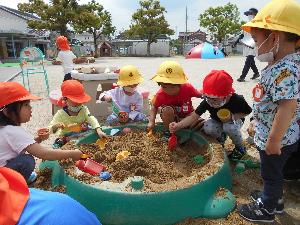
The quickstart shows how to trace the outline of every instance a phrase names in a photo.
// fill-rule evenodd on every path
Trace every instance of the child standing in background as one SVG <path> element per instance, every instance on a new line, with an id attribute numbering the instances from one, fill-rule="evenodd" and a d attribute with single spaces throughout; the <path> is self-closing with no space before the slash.
<path id="1" fill-rule="evenodd" d="M 90 96 L 86 94 L 83 85 L 79 81 L 75 80 L 68 80 L 64 81 L 61 87 L 62 97 L 58 103 L 64 108 L 57 111 L 49 125 L 49 129 L 54 133 L 57 133 L 59 137 L 56 142 L 65 136 L 68 136 L 71 132 L 79 133 L 86 130 L 89 126 L 96 131 L 100 138 L 107 135 L 101 130 L 100 125 L 95 117 L 91 115 L 87 107 L 82 104 L 88 102 L 92 99 Z M 66 143 L 56 143 L 60 146 Z M 73 131 L 75 127 L 78 131 Z"/>
<path id="2" fill-rule="evenodd" d="M 235 160 L 240 159 L 246 154 L 246 149 L 243 144 L 241 130 L 245 116 L 251 113 L 252 109 L 241 95 L 237 95 L 232 87 L 233 79 L 228 73 L 223 70 L 212 70 L 205 78 L 203 82 L 203 87 L 202 94 L 204 99 L 193 113 L 178 123 L 172 122 L 169 127 L 171 133 L 173 133 L 192 124 L 200 118 L 207 110 L 210 114 L 210 119 L 205 122 L 203 128 L 205 133 L 215 138 L 223 145 L 228 134 L 235 147 L 231 154 L 228 157 Z"/>
<path id="3" fill-rule="evenodd" d="M 40 143 L 48 138 L 48 135 L 39 135 L 34 138 L 20 126 L 22 124 L 28 122 L 31 117 L 31 111 L 30 100 L 38 100 L 39 98 L 30 94 L 23 86 L 15 82 L 0 82 L 0 167 L 8 167 L 22 174 L 27 182 L 34 181 L 29 179 L 35 168 L 35 160 L 33 156 L 46 160 L 57 160 L 71 158 L 74 160 L 79 160 L 82 154 L 81 150 L 59 150 L 55 151 L 45 148 L 38 143 Z"/>
<path id="4" fill-rule="evenodd" d="M 167 131 L 169 130 L 169 124 L 172 122 L 177 121 L 177 122 L 184 118 L 193 112 L 193 108 L 191 98 L 194 97 L 200 98 L 201 94 L 190 84 L 186 81 L 188 80 L 180 64 L 174 61 L 166 61 L 160 65 L 156 74 L 152 79 L 157 82 L 159 86 L 161 86 L 160 90 L 157 92 L 152 101 L 152 108 L 150 112 L 150 117 L 148 125 L 148 129 L 150 130 L 154 128 L 156 116 L 159 110 L 160 111 L 160 115 L 164 125 Z M 167 137 L 170 134 L 166 133 Z"/>
<path id="5" fill-rule="evenodd" d="M 62 62 L 62 64 L 64 72 L 64 81 L 72 79 L 71 74 L 72 69 L 73 71 L 74 65 L 74 59 L 76 59 L 76 57 L 72 51 L 71 52 L 70 47 L 67 38 L 63 36 L 59 36 L 56 40 L 56 44 L 59 50 L 60 50 L 57 57 L 57 60 Z"/>
<path id="6" fill-rule="evenodd" d="M 275 213 L 283 213 L 284 208 L 283 197 L 283 169 L 289 158 L 293 153 L 297 151 L 299 136 L 299 127 L 297 123 L 297 101 L 299 98 L 299 89 L 300 59 L 300 54 L 295 51 L 297 44 L 300 40 L 300 4 L 293 0 L 273 0 L 260 10 L 254 19 L 242 26 L 243 31 L 250 32 L 257 46 L 257 59 L 263 62 L 267 62 L 268 66 L 261 72 L 261 78 L 258 84 L 253 90 L 254 105 L 253 110 L 253 114 L 255 126 L 255 132 L 254 141 L 259 151 L 261 163 L 261 175 L 264 182 L 264 186 L 262 191 L 255 191 L 251 193 L 252 203 L 241 205 L 238 210 L 239 214 L 247 220 L 261 222 L 273 222 L 275 218 Z"/>
<path id="7" fill-rule="evenodd" d="M 103 92 L 99 97 L 101 101 L 112 102 L 113 106 L 113 113 L 107 117 L 107 122 L 111 125 L 118 122 L 122 122 L 125 123 L 129 121 L 142 121 L 146 120 L 146 115 L 142 113 L 143 105 L 143 98 L 141 94 L 136 90 L 138 85 L 144 80 L 135 66 L 128 65 L 121 68 L 119 74 L 117 85 L 120 86 L 111 90 Z"/>

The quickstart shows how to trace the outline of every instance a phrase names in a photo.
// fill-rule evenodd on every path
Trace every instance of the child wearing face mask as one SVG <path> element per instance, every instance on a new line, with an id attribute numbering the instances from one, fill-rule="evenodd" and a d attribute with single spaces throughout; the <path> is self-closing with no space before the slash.
<path id="1" fill-rule="evenodd" d="M 79 160 L 82 154 L 81 150 L 61 150 L 53 151 L 42 146 L 40 143 L 49 137 L 49 133 L 45 135 L 38 132 L 35 138 L 28 133 L 21 125 L 30 121 L 32 110 L 30 103 L 31 100 L 38 100 L 41 98 L 31 95 L 21 84 L 14 82 L 0 82 L 0 167 L 6 167 L 14 170 L 21 174 L 25 179 L 29 183 L 33 182 L 37 175 L 33 172 L 35 168 L 35 161 L 34 156 L 41 159 L 48 160 L 58 160 L 70 158 L 74 160 Z"/>
<path id="2" fill-rule="evenodd" d="M 83 85 L 79 81 L 75 80 L 68 80 L 64 81 L 61 87 L 62 97 L 58 103 L 64 107 L 57 111 L 49 125 L 49 129 L 54 133 L 57 133 L 59 137 L 55 142 L 54 146 L 61 147 L 66 141 L 66 137 L 73 135 L 89 129 L 94 129 L 100 137 L 105 137 L 106 135 L 101 129 L 99 124 L 96 118 L 91 115 L 87 107 L 82 104 L 90 101 L 91 97 L 85 93 Z"/>
<path id="3" fill-rule="evenodd" d="M 261 163 L 261 175 L 264 182 L 264 186 L 262 191 L 255 191 L 251 193 L 252 203 L 241 205 L 238 210 L 239 214 L 248 221 L 269 222 L 274 222 L 275 214 L 284 212 L 283 195 L 283 169 L 291 155 L 297 151 L 299 135 L 299 127 L 297 123 L 299 116 L 297 102 L 299 95 L 300 54 L 296 52 L 296 48 L 300 43 L 300 4 L 293 0 L 273 0 L 260 10 L 254 19 L 242 26 L 242 29 L 250 33 L 255 41 L 257 46 L 257 57 L 259 61 L 268 62 L 268 66 L 261 72 L 261 78 L 258 84 L 253 90 L 254 105 L 253 103 L 255 130 L 254 141 L 259 151 Z"/>
<path id="4" fill-rule="evenodd" d="M 112 114 L 108 116 L 107 121 L 110 125 L 120 122 L 125 123 L 130 121 L 135 122 L 139 121 L 143 121 L 147 119 L 145 114 L 142 113 L 143 105 L 143 98 L 141 94 L 137 90 L 137 86 L 144 80 L 140 73 L 136 67 L 131 65 L 128 65 L 121 68 L 119 72 L 119 76 L 117 84 L 119 87 L 113 89 L 108 91 L 103 92 L 99 97 L 101 101 L 112 102 L 112 106 L 113 110 Z"/>
<path id="5" fill-rule="evenodd" d="M 152 100 L 152 107 L 150 113 L 150 117 L 148 125 L 148 129 L 151 130 L 154 128 L 156 116 L 159 110 L 160 112 L 160 116 L 167 131 L 165 134 L 166 138 L 170 135 L 168 131 L 170 122 L 179 121 L 189 115 L 193 112 L 193 108 L 191 98 L 196 97 L 198 98 L 202 96 L 199 91 L 195 89 L 192 85 L 187 82 L 187 78 L 180 64 L 174 61 L 166 61 L 160 65 L 156 74 L 152 79 L 158 83 L 161 87 Z M 197 123 L 193 124 L 194 127 Z"/>
<path id="6" fill-rule="evenodd" d="M 224 144 L 227 135 L 230 137 L 235 147 L 231 154 L 228 157 L 232 159 L 241 159 L 246 153 L 246 149 L 243 145 L 242 140 L 241 128 L 244 120 L 244 117 L 251 113 L 252 109 L 241 95 L 237 95 L 232 87 L 233 79 L 228 73 L 223 70 L 212 70 L 205 78 L 203 82 L 203 87 L 202 94 L 204 99 L 193 113 L 178 123 L 174 122 L 170 124 L 169 128 L 172 133 L 181 129 L 187 127 L 199 118 L 203 114 L 207 111 L 210 113 L 210 119 L 205 122 L 203 127 L 205 133 L 217 139 L 222 144 Z"/>

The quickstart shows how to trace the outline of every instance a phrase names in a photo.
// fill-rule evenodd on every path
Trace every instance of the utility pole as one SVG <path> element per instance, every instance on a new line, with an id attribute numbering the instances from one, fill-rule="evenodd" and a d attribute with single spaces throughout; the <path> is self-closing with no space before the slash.
<path id="1" fill-rule="evenodd" d="M 183 55 L 185 55 L 185 47 L 187 39 L 187 22 L 188 18 L 187 13 L 187 7 L 186 5 L 186 9 L 185 22 L 185 33 L 184 37 L 183 50 Z"/>

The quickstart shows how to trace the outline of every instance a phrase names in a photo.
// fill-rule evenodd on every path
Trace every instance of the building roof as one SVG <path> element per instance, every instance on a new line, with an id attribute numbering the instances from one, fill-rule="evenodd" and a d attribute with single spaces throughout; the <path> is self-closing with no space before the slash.
<path id="1" fill-rule="evenodd" d="M 41 19 L 36 16 L 32 14 L 28 13 L 22 12 L 18 10 L 4 6 L 0 5 L 0 9 L 4 10 L 5 11 L 21 18 L 27 20 L 39 20 Z"/>

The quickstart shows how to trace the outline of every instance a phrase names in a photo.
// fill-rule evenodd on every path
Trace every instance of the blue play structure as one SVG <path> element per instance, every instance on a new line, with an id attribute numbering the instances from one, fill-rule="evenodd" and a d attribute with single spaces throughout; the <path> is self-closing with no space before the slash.
<path id="1" fill-rule="evenodd" d="M 191 49 L 187 55 L 186 54 L 186 59 L 196 58 L 201 59 L 212 59 L 223 58 L 225 57 L 222 51 L 221 51 L 216 47 L 206 42 L 201 44 L 200 44 Z"/>

